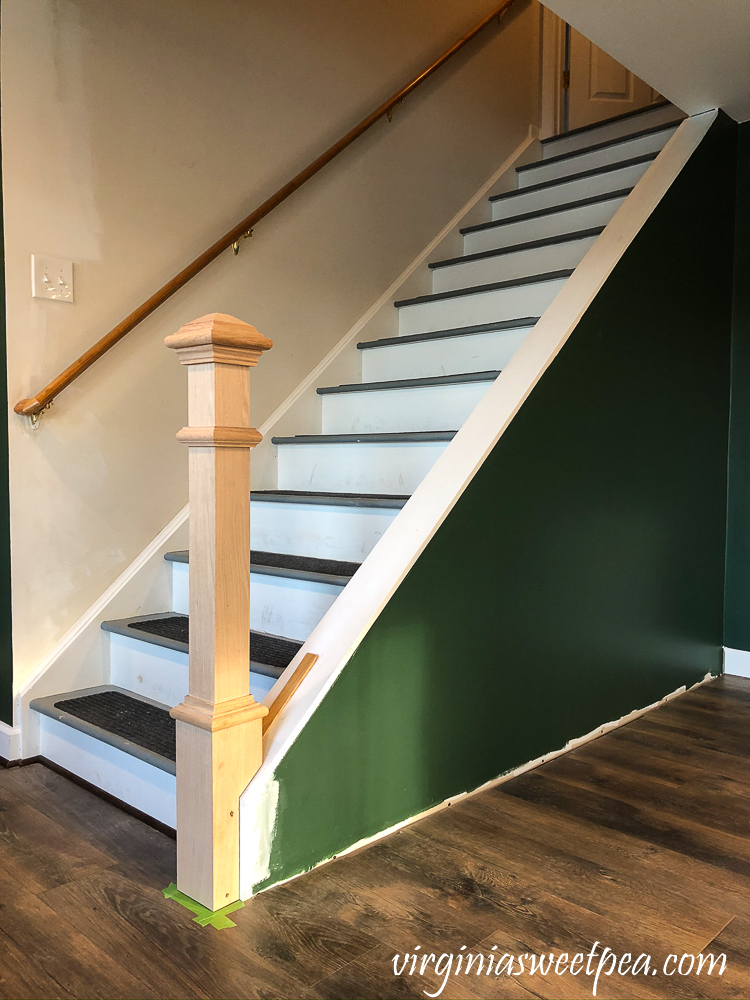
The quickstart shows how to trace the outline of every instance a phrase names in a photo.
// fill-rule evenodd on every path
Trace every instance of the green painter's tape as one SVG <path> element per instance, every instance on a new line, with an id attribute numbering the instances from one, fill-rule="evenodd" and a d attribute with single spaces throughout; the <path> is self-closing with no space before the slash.
<path id="1" fill-rule="evenodd" d="M 217 929 L 223 929 L 235 927 L 235 923 L 228 918 L 228 914 L 233 912 L 243 907 L 244 903 L 240 899 L 215 911 L 209 909 L 180 891 L 173 882 L 166 889 L 162 890 L 165 897 L 172 899 L 195 914 L 194 921 L 203 927 L 210 925 Z"/>

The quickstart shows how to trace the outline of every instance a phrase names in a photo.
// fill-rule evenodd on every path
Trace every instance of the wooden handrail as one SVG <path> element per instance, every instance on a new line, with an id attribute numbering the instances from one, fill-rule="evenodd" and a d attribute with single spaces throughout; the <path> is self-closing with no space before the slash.
<path id="1" fill-rule="evenodd" d="M 292 675 L 271 705 L 268 714 L 262 719 L 262 731 L 264 736 L 279 715 L 316 662 L 318 658 L 318 654 L 306 653 Z"/>
<path id="2" fill-rule="evenodd" d="M 224 251 L 250 233 L 254 226 L 384 116 L 391 117 L 394 107 L 413 91 L 495 19 L 500 20 L 515 0 L 505 0 L 423 71 L 400 89 L 321 155 L 198 257 L 131 313 L 51 382 L 33 397 L 22 399 L 14 407 L 15 412 L 35 419 L 41 411 L 50 405 L 54 398 L 129 332 Z"/>

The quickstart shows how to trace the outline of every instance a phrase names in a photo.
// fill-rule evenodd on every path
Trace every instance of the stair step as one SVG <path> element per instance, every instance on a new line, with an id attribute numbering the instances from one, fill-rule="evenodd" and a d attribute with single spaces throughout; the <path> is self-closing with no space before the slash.
<path id="1" fill-rule="evenodd" d="M 273 437 L 271 442 L 275 445 L 292 445 L 369 444 L 393 444 L 439 442 L 449 442 L 458 431 L 452 430 L 433 431 L 356 434 L 310 434 L 282 437 Z"/>
<path id="2" fill-rule="evenodd" d="M 591 140 L 598 141 L 625 136 L 638 129 L 647 125 L 670 121 L 680 116 L 681 112 L 670 101 L 663 101 L 633 111 L 627 112 L 541 140 L 543 155 L 553 156 L 591 144 Z"/>
<path id="3" fill-rule="evenodd" d="M 380 509 L 401 509 L 410 497 L 406 495 L 365 494 L 345 493 L 318 492 L 298 490 L 251 491 L 251 499 L 260 502 L 303 504 Z"/>
<path id="4" fill-rule="evenodd" d="M 467 254 L 430 263 L 428 267 L 433 270 L 467 263 L 475 261 L 500 257 L 507 255 L 576 241 L 600 235 L 605 226 L 598 226 L 582 230 L 553 235 L 508 246 Z M 486 226 L 496 226 L 502 223 L 490 223 Z"/>
<path id="5" fill-rule="evenodd" d="M 586 170 L 560 178 L 554 178 L 511 191 L 492 196 L 489 200 L 493 204 L 499 202 L 512 200 L 539 191 L 578 181 L 599 177 L 629 167 L 648 163 L 656 158 L 659 152 L 651 152 L 645 154 Z"/>
<path id="6" fill-rule="evenodd" d="M 626 198 L 632 190 L 631 186 L 622 189 L 579 199 L 566 203 L 545 207 L 519 215 L 491 221 L 463 228 L 459 231 L 463 236 L 490 230 L 495 230 L 505 227 L 513 227 L 519 223 L 567 212 L 613 200 Z"/>
<path id="7" fill-rule="evenodd" d="M 170 774 L 175 775 L 175 723 L 169 714 L 169 707 L 111 685 L 104 685 L 63 694 L 34 699 L 29 706 L 35 711 Z"/>
<path id="8" fill-rule="evenodd" d="M 455 374 L 443 376 L 405 379 L 347 384 L 337 386 L 318 388 L 317 393 L 321 395 L 326 395 L 399 390 L 405 389 L 433 387 L 489 381 L 494 381 L 500 373 L 500 370 Z"/>
<path id="9" fill-rule="evenodd" d="M 184 654 L 189 652 L 189 616 L 182 614 L 168 612 L 103 622 L 101 628 L 107 632 L 159 646 Z M 277 678 L 291 661 L 301 647 L 302 642 L 276 635 L 250 630 L 250 671 L 265 676 Z"/>
<path id="10" fill-rule="evenodd" d="M 265 551 L 251 551 L 251 572 L 279 576 L 287 576 L 293 579 L 330 583 L 344 586 L 357 570 L 360 564 L 355 562 Z M 164 554 L 166 561 L 189 564 L 189 550 L 179 550 Z"/>
<path id="11" fill-rule="evenodd" d="M 497 332 L 522 328 L 532 328 L 539 321 L 539 317 L 524 317 L 524 318 L 508 320 L 492 323 L 478 324 L 445 330 L 386 338 L 371 341 L 359 342 L 357 346 L 359 350 L 367 350 L 376 348 L 406 345 L 450 338 Z"/>
<path id="12" fill-rule="evenodd" d="M 573 176 L 585 170 L 600 168 L 615 162 L 660 151 L 681 124 L 681 120 L 673 120 L 623 136 L 615 138 L 578 149 L 564 152 L 516 168 L 519 187 L 523 189 L 536 183 Z"/>

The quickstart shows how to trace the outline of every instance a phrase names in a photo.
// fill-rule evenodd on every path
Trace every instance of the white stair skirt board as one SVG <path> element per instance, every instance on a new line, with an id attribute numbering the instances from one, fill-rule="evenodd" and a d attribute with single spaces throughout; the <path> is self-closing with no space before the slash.
<path id="1" fill-rule="evenodd" d="M 433 332 L 473 325 L 514 319 L 526 316 L 540 316 L 565 283 L 564 278 L 487 291 L 418 303 L 401 307 L 399 311 L 399 336 L 425 332 Z"/>
<path id="2" fill-rule="evenodd" d="M 598 143 L 625 136 L 634 132 L 661 124 L 665 124 L 684 116 L 672 104 L 646 109 L 639 114 L 608 124 L 603 124 L 576 134 L 559 138 L 543 144 L 543 157 L 548 158 L 583 148 Z"/>
<path id="3" fill-rule="evenodd" d="M 527 250 L 478 259 L 433 269 L 433 292 L 456 290 L 466 287 L 519 278 L 566 269 L 575 268 L 595 242 L 596 236 L 568 241 Z"/>
<path id="4" fill-rule="evenodd" d="M 573 180 L 565 181 L 537 190 L 523 191 L 517 195 L 492 202 L 492 218 L 496 221 L 535 211 L 634 186 L 646 172 L 653 161 L 647 161 Z"/>
<path id="5" fill-rule="evenodd" d="M 392 523 L 399 509 L 390 509 L 298 503 L 267 503 L 253 499 L 251 525 L 252 548 L 257 551 L 292 553 L 303 556 L 341 560 L 360 563 Z"/>
<path id="6" fill-rule="evenodd" d="M 364 381 L 380 381 L 403 378 L 432 377 L 480 371 L 503 370 L 530 331 L 532 327 L 440 338 L 362 350 L 362 372 Z"/>
<path id="7" fill-rule="evenodd" d="M 342 586 L 262 573 L 251 573 L 250 599 L 251 603 L 250 627 L 254 630 L 303 641 L 310 633 L 340 594 Z M 182 614 L 189 614 L 189 567 L 187 563 L 172 562 L 173 584 L 173 611 Z"/>
<path id="8" fill-rule="evenodd" d="M 446 442 L 417 442 L 413 443 L 352 443 L 282 445 L 278 447 L 279 488 L 285 489 L 407 495 L 413 492 L 446 447 Z"/>
<path id="9" fill-rule="evenodd" d="M 173 829 L 176 825 L 175 776 L 110 745 L 46 716 L 40 716 L 40 751 L 42 756 L 93 785 Z"/>
<path id="10" fill-rule="evenodd" d="M 728 647 L 724 647 L 724 673 L 735 676 L 750 678 L 750 651 L 739 650 Z"/>
<path id="11" fill-rule="evenodd" d="M 530 185 L 568 176 L 572 174 L 628 159 L 652 152 L 658 152 L 676 130 L 676 126 L 670 129 L 665 129 L 632 139 L 626 139 L 600 149 L 580 153 L 564 160 L 559 160 L 530 169 L 518 171 L 519 188 L 523 188 Z M 603 141 L 592 136 L 590 146 Z"/>
<path id="12" fill-rule="evenodd" d="M 116 686 L 171 707 L 181 703 L 188 691 L 188 654 L 146 641 L 112 632 L 108 633 L 110 644 L 110 683 Z M 257 701 L 263 701 L 276 679 L 250 671 L 249 691 Z"/>
<path id="13" fill-rule="evenodd" d="M 460 427 L 491 385 L 490 380 L 428 387 L 329 394 L 323 396 L 322 429 L 324 434 L 441 430 Z"/>
<path id="14" fill-rule="evenodd" d="M 538 239 L 580 231 L 600 226 L 606 226 L 625 199 L 624 195 L 617 198 L 612 198 L 589 205 L 543 215 L 517 222 L 509 222 L 501 226 L 491 227 L 471 233 L 464 235 L 464 253 L 469 254 L 507 247 Z"/>
<path id="15" fill-rule="evenodd" d="M 420 483 L 382 541 L 374 548 L 328 614 L 322 620 L 267 697 L 270 705 L 307 652 L 319 654 L 316 662 L 281 713 L 264 741 L 264 761 L 241 800 L 241 896 L 247 899 L 254 885 L 268 877 L 279 794 L 274 772 L 387 603 L 577 325 L 579 321 L 622 256 L 702 140 L 717 115 L 714 111 L 685 120 L 598 240 L 596 252 L 589 253 L 470 416 L 422 479 L 422 469 L 414 481 Z M 314 455 L 307 460 L 306 475 L 316 476 Z M 387 492 L 402 492 L 392 483 Z M 285 460 L 280 455 L 280 471 Z"/>
<path id="16" fill-rule="evenodd" d="M 0 721 L 0 757 L 7 761 L 14 761 L 20 759 L 22 755 L 21 750 L 21 734 L 19 729 L 10 726 Z"/>

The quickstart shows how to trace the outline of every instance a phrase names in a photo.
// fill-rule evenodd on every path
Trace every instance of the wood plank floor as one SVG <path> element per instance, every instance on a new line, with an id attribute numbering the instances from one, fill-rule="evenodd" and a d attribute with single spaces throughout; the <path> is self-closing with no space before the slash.
<path id="1" fill-rule="evenodd" d="M 413 825 L 383 841 L 255 898 L 236 914 L 236 930 L 200 929 L 183 909 L 160 894 L 174 876 L 174 841 L 39 764 L 0 771 L 0 997 L 407 998 L 436 993 L 445 979 L 442 997 L 571 998 L 591 996 L 598 959 L 578 973 L 514 969 L 514 976 L 458 972 L 436 975 L 432 964 L 421 977 L 411 958 L 400 976 L 394 976 L 393 955 L 429 955 L 479 953 L 485 956 L 588 953 L 596 940 L 621 956 L 651 955 L 648 973 L 600 976 L 597 997 L 750 997 L 750 681 L 723 677 L 575 751 Z M 668 955 L 726 954 L 725 974 L 667 975 L 661 969 Z"/>

